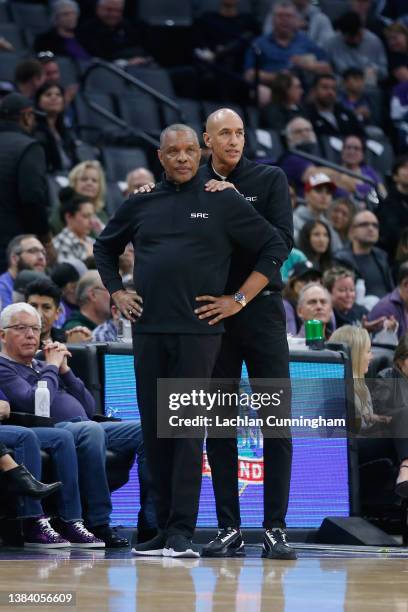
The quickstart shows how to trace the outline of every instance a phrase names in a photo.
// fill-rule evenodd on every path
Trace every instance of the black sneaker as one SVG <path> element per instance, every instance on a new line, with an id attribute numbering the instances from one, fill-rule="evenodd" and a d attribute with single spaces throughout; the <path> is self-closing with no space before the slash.
<path id="1" fill-rule="evenodd" d="M 108 525 L 100 525 L 102 526 L 88 527 L 88 528 L 94 536 L 105 543 L 105 548 L 124 548 L 130 545 L 129 541 L 125 538 L 121 536 L 113 529 Z"/>
<path id="2" fill-rule="evenodd" d="M 173 535 L 168 537 L 163 550 L 163 557 L 171 557 L 176 558 L 180 557 L 195 558 L 200 556 L 199 552 L 192 544 L 191 540 L 185 536 L 181 534 L 177 535 Z"/>
<path id="3" fill-rule="evenodd" d="M 283 529 L 277 528 L 265 530 L 262 553 L 263 558 L 273 559 L 292 560 L 297 559 L 296 551 L 288 545 L 286 533 Z"/>
<path id="4" fill-rule="evenodd" d="M 202 554 L 203 557 L 221 557 L 244 556 L 245 552 L 244 543 L 241 531 L 236 528 L 228 527 L 227 529 L 219 530 L 216 538 L 203 547 Z"/>
<path id="5" fill-rule="evenodd" d="M 132 553 L 139 556 L 162 556 L 164 547 L 166 543 L 167 538 L 164 533 L 159 533 L 153 538 L 149 540 L 142 543 L 138 544 L 132 549 Z"/>

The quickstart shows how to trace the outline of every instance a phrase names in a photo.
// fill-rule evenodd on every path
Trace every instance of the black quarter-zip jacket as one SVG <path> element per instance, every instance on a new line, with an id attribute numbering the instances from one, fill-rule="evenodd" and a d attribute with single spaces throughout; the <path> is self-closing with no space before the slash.
<path id="1" fill-rule="evenodd" d="M 257 163 L 242 157 L 232 172 L 225 179 L 234 184 L 237 189 L 244 197 L 249 204 L 276 229 L 281 237 L 281 250 L 277 256 L 281 262 L 286 260 L 294 244 L 293 231 L 293 214 L 286 175 L 280 168 Z M 244 248 L 239 248 L 234 250 L 232 257 L 230 270 L 225 291 L 228 294 L 236 290 L 235 287 L 239 287 L 252 270 L 256 260 L 256 254 Z M 218 179 L 222 178 L 214 171 L 210 158 L 209 163 L 199 169 L 199 175 L 206 181 L 213 178 Z M 270 283 L 265 289 L 274 291 L 281 290 L 283 285 L 279 271 L 276 268 L 276 274 L 270 278 Z"/>
<path id="2" fill-rule="evenodd" d="M 262 218 L 246 200 L 233 189 L 210 194 L 204 190 L 205 181 L 197 175 L 192 180 L 180 185 L 176 185 L 166 180 L 161 181 L 151 193 L 133 195 L 122 204 L 96 241 L 94 247 L 95 260 L 103 282 L 111 294 L 124 288 L 118 270 L 118 258 L 128 243 L 132 241 L 135 251 L 134 281 L 136 290 L 143 297 L 143 314 L 134 326 L 134 333 L 190 333 L 207 334 L 220 333 L 224 329 L 222 323 L 210 326 L 207 320 L 200 320 L 193 310 L 200 305 L 194 298 L 205 294 L 218 296 L 224 294 L 232 251 L 237 246 L 253 252 L 253 266 L 247 274 L 255 270 L 272 279 L 282 262 L 282 252 L 287 256 L 286 245 L 275 228 Z M 238 284 L 233 291 L 240 289 Z"/>

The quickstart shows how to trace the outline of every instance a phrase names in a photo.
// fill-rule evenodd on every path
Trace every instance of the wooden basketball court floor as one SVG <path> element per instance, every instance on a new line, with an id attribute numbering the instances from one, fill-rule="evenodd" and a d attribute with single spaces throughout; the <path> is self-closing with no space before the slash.
<path id="1" fill-rule="evenodd" d="M 0 548 L 0 610 L 64 610 L 110 612 L 162 612 L 199 612 L 214 611 L 263 612 L 356 611 L 360 612 L 383 611 L 408 612 L 408 549 L 377 550 L 348 547 L 333 549 L 324 546 L 318 549 L 305 545 L 298 547 L 299 560 L 290 562 L 265 560 L 260 557 L 260 547 L 247 545 L 247 557 L 238 559 L 186 559 L 136 558 L 129 552 L 61 550 L 47 553 Z M 69 591 L 75 593 L 75 605 L 19 605 L 7 603 L 8 593 L 60 593 Z"/>

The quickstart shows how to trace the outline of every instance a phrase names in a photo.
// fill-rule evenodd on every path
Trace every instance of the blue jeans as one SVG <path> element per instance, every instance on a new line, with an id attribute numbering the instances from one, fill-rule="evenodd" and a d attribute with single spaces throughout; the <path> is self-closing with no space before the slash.
<path id="1" fill-rule="evenodd" d="M 36 479 L 41 479 L 41 460 L 40 449 L 46 450 L 50 455 L 56 480 L 60 480 L 63 484 L 62 488 L 56 494 L 58 516 L 67 521 L 81 520 L 82 512 L 79 493 L 77 458 L 74 439 L 70 432 L 54 428 L 36 428 L 30 429 L 23 427 L 7 425 L 1 425 L 0 430 L 0 440 L 13 450 L 14 457 L 17 463 L 23 463 Z M 18 518 L 40 517 L 44 514 L 40 501 L 27 497 L 23 497 L 19 499 Z"/>
<path id="2" fill-rule="evenodd" d="M 147 482 L 146 463 L 144 457 L 142 433 L 140 423 L 134 421 L 112 422 L 77 421 L 71 422 L 64 421 L 56 425 L 57 430 L 64 430 L 71 433 L 74 439 L 77 452 L 79 475 L 79 483 L 81 494 L 84 520 L 89 528 L 109 524 L 112 507 L 106 472 L 106 449 L 122 454 L 127 457 L 138 455 L 138 462 L 139 480 L 141 484 L 141 491 L 147 489 Z M 146 522 L 148 526 L 155 527 L 154 515 L 150 516 L 153 511 L 152 501 L 144 505 L 147 510 Z"/>

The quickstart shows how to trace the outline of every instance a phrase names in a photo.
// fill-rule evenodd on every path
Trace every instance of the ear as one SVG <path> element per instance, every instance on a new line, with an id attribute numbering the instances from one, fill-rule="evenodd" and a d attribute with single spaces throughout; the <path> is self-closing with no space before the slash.
<path id="1" fill-rule="evenodd" d="M 159 148 L 157 151 L 158 158 L 162 166 L 164 167 L 163 160 L 163 154 L 161 150 Z"/>
<path id="2" fill-rule="evenodd" d="M 206 146 L 210 149 L 212 148 L 211 145 L 211 138 L 209 134 L 210 133 L 204 132 L 203 135 L 203 139 Z"/>

